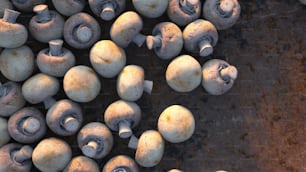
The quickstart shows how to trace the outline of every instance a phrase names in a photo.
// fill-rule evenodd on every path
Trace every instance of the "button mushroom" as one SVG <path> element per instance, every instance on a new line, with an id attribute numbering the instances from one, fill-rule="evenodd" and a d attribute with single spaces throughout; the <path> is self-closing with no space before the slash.
<path id="1" fill-rule="evenodd" d="M 9 9 L 13 9 L 13 7 L 11 1 L 7 0 L 0 0 L 0 18 L 2 18 L 4 13 L 4 11 L 7 7 Z"/>
<path id="2" fill-rule="evenodd" d="M 10 143 L 0 148 L 0 155 L 1 159 L 0 164 L 0 172 L 30 172 L 31 170 L 32 164 L 31 159 L 33 150 L 32 147 L 31 147 L 27 145 L 23 145 L 15 143 Z"/>
<path id="3" fill-rule="evenodd" d="M 67 43 L 72 47 L 76 48 L 77 49 L 84 49 L 89 47 L 99 40 L 101 34 L 101 30 L 100 26 L 96 20 L 93 17 L 86 13 L 78 13 L 69 17 L 66 21 L 64 27 L 64 38 Z"/>
<path id="4" fill-rule="evenodd" d="M 19 47 L 25 43 L 27 41 L 28 35 L 27 29 L 21 24 L 15 23 L 17 18 L 18 17 L 20 13 L 17 11 L 16 11 L 9 9 L 5 9 L 4 14 L 2 19 L 0 19 L 0 47 L 7 48 L 15 48 Z"/>
<path id="5" fill-rule="evenodd" d="M 186 50 L 194 53 L 198 53 L 203 57 L 207 56 L 213 53 L 213 45 L 214 47 L 217 43 L 218 39 L 218 34 L 216 29 L 214 25 L 208 21 L 201 19 L 199 19 L 194 21 L 187 25 L 183 31 L 184 46 Z"/>
<path id="6" fill-rule="evenodd" d="M 193 135 L 195 128 L 195 121 L 192 113 L 188 109 L 183 106 L 179 105 L 173 105 L 168 107 L 160 114 L 160 115 L 158 119 L 158 130 L 165 140 L 172 143 L 179 143 L 183 142 L 187 140 Z"/>
<path id="7" fill-rule="evenodd" d="M 132 134 L 132 129 L 130 128 L 133 128 L 138 125 L 139 122 L 141 118 L 141 110 L 137 104 L 133 102 L 129 102 L 121 100 L 118 100 L 109 105 L 106 109 L 104 115 L 104 120 L 106 124 L 110 129 L 115 131 L 119 131 L 119 136 L 122 138 L 127 138 L 131 136 Z"/>
<path id="8" fill-rule="evenodd" d="M 11 0 L 14 6 L 19 10 L 23 12 L 32 12 L 34 6 L 45 3 L 46 0 Z"/>
<path id="9" fill-rule="evenodd" d="M 166 70 L 166 80 L 168 85 L 173 89 L 178 92 L 190 92 L 192 91 L 200 85 L 201 81 L 201 66 L 197 60 L 191 56 L 189 55 L 182 55 L 178 57 L 171 61 Z"/>
<path id="10" fill-rule="evenodd" d="M 0 117 L 0 148 L 4 145 L 8 143 L 9 142 L 11 138 L 8 131 L 8 121 L 4 118 Z"/>
<path id="11" fill-rule="evenodd" d="M 102 172 L 139 172 L 139 169 L 136 163 L 133 159 L 128 156 L 124 155 L 118 155 L 112 158 L 107 162 L 103 168 Z"/>
<path id="12" fill-rule="evenodd" d="M 36 59 L 38 67 L 40 71 L 46 74 L 57 77 L 63 77 L 68 70 L 73 66 L 75 65 L 75 57 L 71 51 L 67 49 L 62 47 L 63 41 L 61 40 L 53 40 L 49 41 L 49 48 L 44 49 L 39 52 Z"/>
<path id="13" fill-rule="evenodd" d="M 234 25 L 237 21 L 240 15 L 241 8 L 239 2 L 236 0 L 206 0 L 203 6 L 203 16 L 208 20 L 213 23 L 218 30 L 223 30 L 229 28 Z"/>
<path id="14" fill-rule="evenodd" d="M 64 90 L 66 94 L 71 100 L 79 102 L 88 102 L 93 100 L 99 93 L 101 88 L 101 84 L 97 76 L 93 70 L 89 67 L 81 65 L 70 68 L 65 75 L 63 80 L 63 84 Z"/>
<path id="15" fill-rule="evenodd" d="M 113 19 L 117 16 L 124 10 L 126 5 L 126 1 L 124 0 L 89 0 L 89 4 L 90 8 L 95 15 L 99 16 L 104 20 L 108 21 Z"/>
<path id="16" fill-rule="evenodd" d="M 206 91 L 210 94 L 215 95 L 221 95 L 225 93 L 230 90 L 230 89 L 233 85 L 235 80 L 236 80 L 238 73 L 238 72 L 235 66 L 230 65 L 225 61 L 217 59 L 211 59 L 204 64 L 202 68 L 202 85 Z"/>
<path id="17" fill-rule="evenodd" d="M 81 12 L 84 8 L 86 4 L 86 1 L 84 0 L 52 0 L 52 2 L 56 10 L 60 13 L 65 16 L 70 16 L 77 13 Z"/>
<path id="18" fill-rule="evenodd" d="M 63 171 L 64 172 L 100 172 L 99 167 L 95 161 L 91 159 L 84 156 L 78 156 L 74 158 L 73 158 L 66 167 Z"/>
<path id="19" fill-rule="evenodd" d="M 165 144 L 163 139 L 159 132 L 158 132 L 154 130 L 148 130 L 144 132 L 143 132 L 139 139 L 138 139 L 134 136 L 131 137 L 128 146 L 129 148 L 136 149 L 135 158 L 136 162 L 140 165 L 144 167 L 152 167 L 157 165 L 161 160 L 163 155 Z"/>
<path id="20" fill-rule="evenodd" d="M 55 133 L 62 136 L 69 136 L 75 134 L 81 126 L 81 125 L 83 121 L 83 117 L 81 107 L 77 104 L 67 99 L 65 99 L 57 102 L 49 109 L 46 115 L 46 122 L 49 128 Z"/>
<path id="21" fill-rule="evenodd" d="M 55 11 L 49 11 L 49 10 L 47 5 L 38 5 L 33 8 L 33 11 L 38 14 L 34 16 L 33 16 L 30 21 L 29 26 L 29 30 L 32 36 L 37 40 L 44 43 L 47 43 L 52 40 L 61 38 L 63 34 L 64 24 L 65 22 L 62 16 L 61 16 Z"/>
<path id="22" fill-rule="evenodd" d="M 176 56 L 180 53 L 183 46 L 183 38 L 182 33 L 179 27 L 173 23 L 169 22 L 164 22 L 157 24 L 154 28 L 151 35 L 150 35 L 146 37 L 146 41 L 148 49 L 154 49 L 155 52 L 158 57 L 162 59 L 170 59 Z"/>
<path id="23" fill-rule="evenodd" d="M 129 11 L 122 14 L 116 19 L 111 27 L 110 32 L 111 39 L 118 45 L 123 48 L 125 48 L 132 42 L 136 43 L 137 47 L 141 47 L 144 42 L 146 38 L 145 36 L 140 33 L 143 27 L 143 23 L 141 18 L 137 13 L 132 11 Z"/>
<path id="24" fill-rule="evenodd" d="M 169 0 L 168 10 L 167 11 L 169 19 L 175 23 L 181 26 L 184 26 L 193 21 L 199 18 L 201 14 L 201 4 L 200 0 Z"/>
<path id="25" fill-rule="evenodd" d="M 132 0 L 134 6 L 137 11 L 144 16 L 150 18 L 156 18 L 162 16 L 164 12 L 165 12 L 168 6 L 168 0 Z"/>
<path id="26" fill-rule="evenodd" d="M 60 139 L 56 138 L 46 138 L 37 144 L 37 145 L 34 149 L 32 156 L 32 160 L 35 167 L 39 169 L 40 171 L 49 172 L 53 172 L 62 171 L 67 165 L 70 161 L 72 156 L 72 152 L 70 146 L 64 141 Z"/>
<path id="27" fill-rule="evenodd" d="M 126 55 L 124 49 L 116 45 L 113 41 L 107 40 L 103 40 L 98 42 L 91 48 L 90 53 L 90 61 L 93 67 L 97 73 L 106 78 L 111 78 L 116 76 L 122 69 L 125 66 L 126 62 Z"/>
<path id="28" fill-rule="evenodd" d="M 100 159 L 104 157 L 110 152 L 113 145 L 113 138 L 112 134 L 108 128 L 102 123 L 98 122 L 92 122 L 87 124 L 80 130 L 80 131 L 77 137 L 78 147 L 82 150 L 83 154 L 91 158 Z"/>
<path id="29" fill-rule="evenodd" d="M 25 107 L 27 108 L 23 108 L 15 113 L 9 118 L 8 125 L 8 130 L 12 138 L 21 143 L 33 143 L 39 140 L 43 137 L 46 132 L 47 127 L 46 126 L 44 117 L 41 113 L 40 111 L 35 108 L 31 107 Z"/>
<path id="30" fill-rule="evenodd" d="M 139 99 L 142 95 L 144 91 L 150 94 L 152 90 L 153 85 L 153 81 L 144 80 L 144 71 L 142 67 L 135 65 L 126 65 L 120 73 L 117 80 L 117 92 L 120 97 L 124 100 L 129 101 L 135 101 Z"/>

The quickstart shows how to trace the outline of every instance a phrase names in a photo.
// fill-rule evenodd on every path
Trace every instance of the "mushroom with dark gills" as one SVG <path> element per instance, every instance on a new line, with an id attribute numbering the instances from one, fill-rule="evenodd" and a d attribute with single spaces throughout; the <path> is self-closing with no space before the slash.
<path id="1" fill-rule="evenodd" d="M 6 118 L 0 117 L 0 148 L 4 145 L 8 143 L 9 142 L 11 138 L 9 133 L 8 130 L 8 122 Z"/>
<path id="2" fill-rule="evenodd" d="M 84 0 L 52 0 L 52 2 L 56 10 L 60 13 L 65 16 L 70 16 L 77 13 L 81 12 L 85 7 L 86 5 L 86 1 Z"/>
<path id="3" fill-rule="evenodd" d="M 34 6 L 45 3 L 47 1 L 45 0 L 11 0 L 13 5 L 19 10 L 23 12 L 32 12 Z"/>
<path id="4" fill-rule="evenodd" d="M 133 159 L 128 156 L 124 155 L 118 155 L 114 157 L 107 161 L 103 168 L 102 172 L 139 172 L 139 169 L 136 163 Z"/>
<path id="5" fill-rule="evenodd" d="M 0 18 L 2 18 L 4 13 L 4 11 L 6 8 L 11 9 L 13 9 L 13 6 L 10 0 L 0 0 Z"/>
<path id="6" fill-rule="evenodd" d="M 78 157 L 74 157 L 65 168 L 63 171 L 64 172 L 100 172 L 98 164 L 93 160 L 85 156 L 76 156 Z"/>
<path id="7" fill-rule="evenodd" d="M 98 16 L 102 19 L 108 21 L 113 19 L 117 16 L 122 12 L 124 11 L 126 4 L 126 0 L 89 0 L 89 5 L 91 10 L 94 14 Z"/>
<path id="8" fill-rule="evenodd" d="M 167 10 L 168 4 L 168 0 L 132 0 L 133 6 L 135 7 L 136 11 L 140 13 L 142 15 L 149 18 L 156 18 L 162 16 L 165 11 Z"/>

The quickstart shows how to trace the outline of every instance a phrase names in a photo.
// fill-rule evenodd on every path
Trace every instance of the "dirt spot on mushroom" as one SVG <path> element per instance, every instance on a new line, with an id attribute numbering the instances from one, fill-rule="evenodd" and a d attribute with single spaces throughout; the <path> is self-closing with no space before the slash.
<path id="1" fill-rule="evenodd" d="M 11 52 L 12 56 L 17 57 L 19 55 L 17 51 L 13 51 Z"/>
<path id="2" fill-rule="evenodd" d="M 170 122 L 171 121 L 171 117 L 169 116 L 166 117 L 167 122 Z"/>
<path id="3" fill-rule="evenodd" d="M 202 73 L 199 71 L 195 71 L 194 74 L 196 76 L 198 76 Z"/>
<path id="4" fill-rule="evenodd" d="M 157 4 L 155 3 L 151 3 L 149 6 L 150 8 L 155 9 L 157 6 Z"/>

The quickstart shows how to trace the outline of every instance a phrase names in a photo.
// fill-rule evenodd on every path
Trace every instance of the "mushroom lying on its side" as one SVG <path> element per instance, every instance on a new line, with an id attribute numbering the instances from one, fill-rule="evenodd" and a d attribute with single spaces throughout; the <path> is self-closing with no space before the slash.
<path id="1" fill-rule="evenodd" d="M 102 19 L 108 21 L 112 20 L 113 19 L 117 16 L 123 11 L 124 11 L 126 4 L 126 0 L 88 0 L 90 8 L 94 14 L 98 16 Z"/>
<path id="2" fill-rule="evenodd" d="M 64 172 L 100 172 L 98 164 L 93 160 L 87 157 L 83 156 L 78 156 L 74 158 L 73 158 L 66 167 L 63 171 Z"/>
<path id="3" fill-rule="evenodd" d="M 7 119 L 0 117 L 0 148 L 4 145 L 8 143 L 9 142 L 11 138 L 8 131 L 8 123 Z"/>
<path id="4" fill-rule="evenodd" d="M 23 12 L 32 12 L 34 6 L 45 3 L 46 0 L 11 0 L 14 6 L 15 7 L 19 10 Z"/>
<path id="5" fill-rule="evenodd" d="M 144 16 L 150 18 L 156 18 L 162 16 L 164 12 L 165 12 L 168 6 L 168 0 L 132 0 L 133 4 L 133 5 L 138 12 Z"/>
<path id="6" fill-rule="evenodd" d="M 139 169 L 136 163 L 133 159 L 128 156 L 124 155 L 118 155 L 112 158 L 107 162 L 103 168 L 102 172 L 139 172 Z"/>
<path id="7" fill-rule="evenodd" d="M 63 15 L 68 16 L 70 16 L 77 13 L 81 12 L 84 8 L 86 4 L 86 1 L 84 0 L 52 0 L 52 2 L 56 10 Z"/>
<path id="8" fill-rule="evenodd" d="M 0 18 L 2 18 L 4 14 L 4 11 L 7 7 L 9 9 L 13 9 L 13 6 L 10 0 L 0 0 Z"/>

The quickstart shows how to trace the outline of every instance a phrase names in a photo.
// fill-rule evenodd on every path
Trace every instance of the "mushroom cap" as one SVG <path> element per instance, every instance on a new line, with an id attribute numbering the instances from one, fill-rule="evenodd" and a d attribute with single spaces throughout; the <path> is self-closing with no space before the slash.
<path id="1" fill-rule="evenodd" d="M 101 84 L 95 72 L 89 67 L 81 65 L 70 68 L 65 75 L 63 80 L 63 84 L 64 90 L 67 96 L 72 100 L 79 102 L 88 102 L 93 100 L 99 93 L 101 89 Z"/>
<path id="2" fill-rule="evenodd" d="M 117 169 L 123 169 L 128 172 L 139 172 L 139 169 L 136 163 L 133 159 L 128 156 L 124 155 L 118 155 L 112 158 L 107 162 L 103 168 L 102 172 L 113 172 Z"/>
<path id="3" fill-rule="evenodd" d="M 77 139 L 78 145 L 80 149 L 89 142 L 92 141 L 96 141 L 99 145 L 99 147 L 97 153 L 92 157 L 91 158 L 99 159 L 105 157 L 111 150 L 113 146 L 113 138 L 112 134 L 108 128 L 103 123 L 97 122 L 92 122 L 90 123 L 89 123 L 84 126 L 83 127 L 78 134 Z"/>
<path id="4" fill-rule="evenodd" d="M 179 105 L 174 105 L 167 107 L 160 115 L 158 121 L 158 131 L 160 132 L 164 139 L 172 143 L 178 143 L 183 142 L 187 140 L 191 137 L 194 132 L 195 128 L 195 121 L 193 115 L 188 109 L 183 106 Z"/>
<path id="5" fill-rule="evenodd" d="M 86 4 L 86 1 L 84 0 L 52 0 L 52 2 L 56 10 L 60 13 L 65 16 L 70 16 L 77 13 L 81 12 L 84 8 Z"/>
<path id="6" fill-rule="evenodd" d="M 24 143 L 33 143 L 39 140 L 45 135 L 47 128 L 46 126 L 44 117 L 40 111 L 35 108 L 31 107 L 26 107 L 16 112 L 9 118 L 8 125 L 8 130 L 12 138 L 19 142 Z M 34 133 L 29 133 L 23 129 L 22 125 L 23 121 L 31 117 L 34 118 L 39 121 L 40 125 L 39 124 L 39 129 Z"/>
<path id="7" fill-rule="evenodd" d="M 125 66 L 126 62 L 126 55 L 124 49 L 116 45 L 113 41 L 109 40 L 103 40 L 98 42 L 91 48 L 90 55 L 90 61 L 93 67 L 97 73 L 104 77 L 109 78 L 115 77 L 122 69 Z"/>
<path id="8" fill-rule="evenodd" d="M 142 29 L 143 27 L 143 23 L 141 18 L 136 12 L 132 11 L 128 11 L 122 14 L 116 19 L 111 27 L 110 32 L 111 39 L 119 46 L 125 49 L 134 38 Z"/>
<path id="9" fill-rule="evenodd" d="M 8 123 L 7 119 L 0 117 L 0 147 L 1 147 L 10 141 L 11 138 L 8 131 Z"/>
<path id="10" fill-rule="evenodd" d="M 121 13 L 122 13 L 125 8 L 126 4 L 126 0 L 88 0 L 88 1 L 90 8 L 95 15 L 100 16 L 105 4 L 111 3 L 113 6 L 115 14 L 115 16 L 117 16 Z"/>
<path id="11" fill-rule="evenodd" d="M 83 117 L 81 108 L 77 103 L 71 102 L 73 101 L 66 99 L 62 99 L 64 100 L 57 101 L 48 111 L 46 115 L 46 122 L 49 128 L 55 133 L 62 136 L 69 136 L 75 134 L 79 129 L 80 128 L 83 121 Z M 76 119 L 80 125 L 74 128 L 74 131 L 67 130 L 64 125 L 64 120 L 68 117 L 72 117 Z"/>
<path id="12" fill-rule="evenodd" d="M 98 164 L 93 160 L 87 157 L 83 156 L 77 156 L 72 159 L 63 171 L 64 172 L 100 172 Z"/>
<path id="13" fill-rule="evenodd" d="M 23 12 L 32 12 L 33 7 L 37 5 L 45 3 L 46 0 L 11 0 L 14 6 L 15 7 L 19 10 Z"/>
<path id="14" fill-rule="evenodd" d="M 0 86 L 1 87 L 6 89 L 6 93 L 8 93 L 4 96 L 0 96 L 0 116 L 7 117 L 11 116 L 11 115 L 24 106 L 26 102 L 22 94 L 21 88 L 20 85 L 14 82 L 6 82 L 6 83 Z"/>
<path id="15" fill-rule="evenodd" d="M 144 167 L 151 167 L 155 166 L 159 163 L 162 158 L 164 150 L 165 144 L 163 139 L 159 132 L 158 132 L 154 130 L 148 130 L 144 132 L 143 132 L 138 141 L 138 145 L 136 150 L 135 159 L 138 164 Z"/>
<path id="16" fill-rule="evenodd" d="M 203 6 L 203 17 L 210 21 L 210 22 L 214 24 L 215 27 L 219 30 L 223 30 L 229 28 L 234 25 L 237 21 L 240 15 L 241 10 L 239 2 L 236 0 L 231 0 L 233 4 L 233 7 L 231 15 L 226 17 L 222 16 L 218 10 L 217 9 L 218 4 L 220 4 L 220 0 L 210 0 L 206 0 Z"/>
<path id="17" fill-rule="evenodd" d="M 135 65 L 128 65 L 124 67 L 120 73 L 117 80 L 117 92 L 120 98 L 122 98 L 124 100 L 131 101 L 135 101 L 139 99 L 142 96 L 144 88 L 144 70 L 142 67 Z"/>
<path id="18" fill-rule="evenodd" d="M 42 102 L 48 98 L 52 97 L 53 96 L 58 92 L 59 88 L 59 81 L 55 78 L 51 76 L 41 73 L 39 73 L 31 77 L 24 82 L 22 86 L 22 93 L 24 97 L 28 102 L 32 104 L 36 104 Z"/>
<path id="19" fill-rule="evenodd" d="M 13 9 L 13 7 L 11 1 L 7 0 L 0 0 L 1 4 L 0 2 L 0 18 L 2 18 L 4 13 L 5 8 L 12 9 Z"/>
<path id="20" fill-rule="evenodd" d="M 183 31 L 184 47 L 186 50 L 195 53 L 199 53 L 200 51 L 199 43 L 203 40 L 207 39 L 208 40 L 209 40 L 212 46 L 215 46 L 217 44 L 218 40 L 218 33 L 214 25 L 210 22 L 206 20 L 200 19 L 198 19 L 194 21 L 187 25 Z"/>
<path id="21" fill-rule="evenodd" d="M 166 70 L 166 80 L 168 85 L 173 89 L 178 92 L 190 92 L 200 85 L 201 81 L 201 67 L 198 61 L 191 56 L 189 55 L 182 55 L 178 57 L 171 61 Z"/>
<path id="22" fill-rule="evenodd" d="M 132 0 L 134 6 L 137 11 L 144 16 L 150 18 L 156 18 L 161 16 L 166 10 L 168 6 L 168 0 Z"/>
<path id="23" fill-rule="evenodd" d="M 183 171 L 176 169 L 172 169 L 167 172 L 183 172 Z"/>
<path id="24" fill-rule="evenodd" d="M 0 56 L 0 69 L 2 74 L 7 78 L 12 81 L 16 81 L 17 82 L 26 80 L 33 73 L 35 61 L 34 59 L 34 55 L 32 51 L 28 46 L 24 45 L 23 46 L 16 48 L 9 49 L 9 48 L 3 50 Z"/>
<path id="25" fill-rule="evenodd" d="M 47 138 L 38 143 L 38 144 L 34 149 L 32 156 L 32 160 L 34 165 L 40 170 L 46 172 L 62 171 L 70 161 L 72 156 L 72 152 L 70 146 L 64 141 L 60 139 L 56 138 Z"/>

